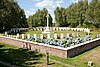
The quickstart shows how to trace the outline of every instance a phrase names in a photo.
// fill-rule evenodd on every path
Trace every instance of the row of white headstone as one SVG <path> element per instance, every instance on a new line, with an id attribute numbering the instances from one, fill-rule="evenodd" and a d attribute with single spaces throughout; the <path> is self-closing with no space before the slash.
<path id="1" fill-rule="evenodd" d="M 48 29 L 57 31 L 61 31 L 64 30 L 62 31 L 66 30 L 79 31 L 87 32 L 90 33 L 90 29 L 88 28 L 74 28 L 62 27 L 51 27 Z M 45 27 L 33 27 L 33 30 L 41 31 L 45 30 Z"/>
<path id="2" fill-rule="evenodd" d="M 65 35 L 62 33 L 60 35 L 60 39 L 63 39 L 65 37 L 67 38 L 70 37 L 70 34 L 68 33 Z M 20 39 L 25 39 L 25 34 L 21 34 L 21 35 L 20 37 L 19 32 L 16 36 L 16 39 L 22 38 Z M 71 35 L 73 37 L 79 37 L 80 36 L 78 32 L 76 35 L 73 33 Z M 58 37 L 59 36 L 55 33 L 53 36 L 54 39 L 57 39 Z M 47 37 L 45 38 L 50 39 L 51 38 L 51 34 L 47 34 Z M 28 38 L 27 39 L 31 38 L 31 35 L 29 34 L 28 33 L 26 37 Z M 40 34 L 39 38 L 42 39 L 43 39 L 44 35 L 43 37 L 43 34 Z M 32 36 L 36 39 L 37 38 L 37 34 L 35 34 Z M 6 35 L 6 37 L 13 37 L 10 35 Z M 100 34 L 98 34 L 98 37 L 100 37 Z"/>
<path id="3" fill-rule="evenodd" d="M 64 34 L 62 32 L 60 35 L 61 40 L 62 39 L 64 38 Z M 56 35 L 55 33 L 53 36 L 54 39 L 57 39 L 58 37 L 57 33 Z M 47 34 L 47 39 L 50 39 L 51 38 L 51 34 Z M 25 34 L 21 34 L 21 38 L 24 39 L 25 39 Z M 27 34 L 27 39 L 31 38 L 31 35 L 29 34 Z M 43 39 L 43 34 L 40 34 L 39 38 L 42 39 Z M 32 36 L 36 39 L 37 38 L 37 34 L 35 34 Z M 18 33 L 16 36 L 16 38 L 17 40 L 20 36 Z M 70 37 L 70 35 L 68 32 L 65 37 Z M 75 38 L 75 34 L 74 33 L 71 34 L 73 38 L 74 36 Z M 78 38 L 79 34 L 79 33 L 77 33 L 76 35 Z"/>
<path id="4" fill-rule="evenodd" d="M 12 29 L 5 32 L 9 33 L 13 33 L 11 32 L 15 33 L 28 30 L 28 28 L 12 28 Z"/>

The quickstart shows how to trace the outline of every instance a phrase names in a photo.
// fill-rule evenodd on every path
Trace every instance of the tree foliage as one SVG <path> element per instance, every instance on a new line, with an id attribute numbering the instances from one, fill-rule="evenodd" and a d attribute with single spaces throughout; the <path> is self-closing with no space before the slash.
<path id="1" fill-rule="evenodd" d="M 40 26 L 46 26 L 47 22 L 47 16 L 46 18 L 48 11 L 46 8 L 43 8 L 43 10 L 39 10 L 34 14 L 30 16 L 29 17 L 27 20 L 28 24 L 30 28 Z M 49 26 L 52 26 L 52 18 L 50 14 L 49 15 Z"/>
<path id="2" fill-rule="evenodd" d="M 17 2 L 14 0 L 0 0 L 0 30 L 11 28 L 23 27 L 27 27 L 26 17 L 23 9 L 21 9 Z"/>
<path id="3" fill-rule="evenodd" d="M 61 6 L 61 8 L 57 7 L 54 12 L 55 16 L 56 26 L 62 26 L 77 27 L 95 27 L 99 28 L 100 26 L 100 0 L 92 0 L 89 4 L 88 0 L 81 0 L 77 3 L 74 3 L 70 5 L 70 6 L 66 8 L 62 8 Z"/>

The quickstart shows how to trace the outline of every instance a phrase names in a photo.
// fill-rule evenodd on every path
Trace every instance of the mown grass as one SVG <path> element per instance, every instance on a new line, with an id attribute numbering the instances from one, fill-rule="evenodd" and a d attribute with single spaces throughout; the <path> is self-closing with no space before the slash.
<path id="1" fill-rule="evenodd" d="M 43 56 L 43 55 L 37 52 L 32 51 L 25 49 L 20 48 L 6 44 L 4 44 L 0 43 L 0 60 L 5 61 L 18 66 L 29 66 L 31 65 L 35 66 L 36 64 L 43 63 L 39 61 Z"/>
<path id="2" fill-rule="evenodd" d="M 10 63 L 17 66 L 26 67 L 46 67 L 45 61 L 46 62 L 45 58 L 45 54 L 40 54 L 40 53 L 28 50 L 17 47 L 2 43 L 0 43 L 0 60 Z M 88 67 L 87 65 L 88 61 L 93 61 L 93 66 L 91 67 L 100 67 L 100 46 L 99 46 L 95 48 L 80 55 L 70 58 L 58 58 L 60 57 L 50 55 L 50 61 L 48 67 Z M 65 65 L 68 64 L 68 66 Z M 53 61 L 54 60 L 56 61 Z M 59 62 L 61 63 L 58 63 Z"/>
<path id="3" fill-rule="evenodd" d="M 99 46 L 95 48 L 80 55 L 70 58 L 61 58 L 54 56 L 50 56 L 51 59 L 54 59 L 63 63 L 66 64 L 66 63 L 76 67 L 89 67 L 87 65 L 88 61 L 93 61 L 93 64 L 95 64 L 91 67 L 100 67 L 100 46 Z"/>
<path id="4" fill-rule="evenodd" d="M 16 65 L 18 67 L 46 67 L 46 63 L 45 54 L 43 54 L 33 51 L 29 51 L 31 50 L 24 49 L 14 46 L 8 44 L 0 43 L 0 60 L 11 64 L 14 65 Z M 49 63 L 49 67 L 64 67 L 64 65 L 51 61 Z M 0 67 L 7 67 L 5 65 L 1 64 L 0 63 L 1 66 Z"/>

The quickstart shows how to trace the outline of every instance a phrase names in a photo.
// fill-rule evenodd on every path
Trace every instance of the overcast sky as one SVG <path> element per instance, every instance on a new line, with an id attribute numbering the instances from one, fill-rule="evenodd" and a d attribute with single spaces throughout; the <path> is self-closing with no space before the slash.
<path id="1" fill-rule="evenodd" d="M 60 7 L 67 7 L 71 4 L 79 1 L 77 0 L 17 0 L 18 2 L 18 3 L 22 9 L 24 9 L 26 16 L 27 17 L 33 14 L 39 9 L 47 8 L 52 17 L 54 18 L 54 11 L 57 6 Z M 89 1 L 90 1 L 91 0 L 89 0 Z"/>

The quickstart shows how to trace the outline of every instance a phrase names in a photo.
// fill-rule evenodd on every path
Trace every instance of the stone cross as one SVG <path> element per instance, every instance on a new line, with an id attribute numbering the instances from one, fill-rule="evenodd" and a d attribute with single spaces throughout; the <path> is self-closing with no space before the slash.
<path id="1" fill-rule="evenodd" d="M 49 26 L 49 19 L 48 21 L 49 17 L 49 14 L 47 14 L 46 18 L 47 16 L 47 29 Z"/>

